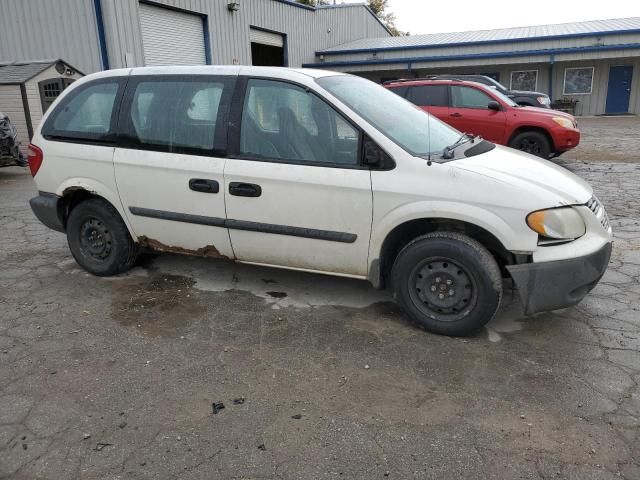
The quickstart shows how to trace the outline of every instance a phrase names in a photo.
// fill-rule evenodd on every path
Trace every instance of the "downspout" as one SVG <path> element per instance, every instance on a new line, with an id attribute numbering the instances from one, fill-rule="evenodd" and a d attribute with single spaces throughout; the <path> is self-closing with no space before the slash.
<path id="1" fill-rule="evenodd" d="M 555 56 L 553 53 L 551 56 L 550 54 L 549 65 L 549 69 L 548 90 L 548 95 L 552 103 L 553 101 L 553 92 L 554 74 L 554 70 Z"/>
<path id="2" fill-rule="evenodd" d="M 106 70 L 110 69 L 109 62 L 104 25 L 102 7 L 101 0 L 94 0 L 94 8 L 95 12 L 98 36 L 100 53 L 102 66 L 102 70 Z"/>

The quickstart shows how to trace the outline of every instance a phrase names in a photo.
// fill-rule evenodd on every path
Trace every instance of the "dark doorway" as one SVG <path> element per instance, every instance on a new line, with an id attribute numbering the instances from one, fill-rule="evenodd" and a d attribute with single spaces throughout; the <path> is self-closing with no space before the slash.
<path id="1" fill-rule="evenodd" d="M 251 44 L 252 66 L 275 66 L 280 67 L 285 66 L 284 55 L 284 48 L 252 42 Z"/>

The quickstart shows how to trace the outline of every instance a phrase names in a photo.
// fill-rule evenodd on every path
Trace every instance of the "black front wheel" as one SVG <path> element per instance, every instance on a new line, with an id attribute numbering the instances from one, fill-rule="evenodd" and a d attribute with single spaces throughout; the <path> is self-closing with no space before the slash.
<path id="1" fill-rule="evenodd" d="M 100 276 L 109 276 L 124 272 L 130 269 L 136 259 L 138 249 L 131 237 L 126 226 L 116 209 L 108 202 L 99 198 L 95 198 L 81 202 L 71 211 L 66 225 L 68 244 L 72 254 L 79 265 L 91 273 Z"/>
<path id="2" fill-rule="evenodd" d="M 509 144 L 510 147 L 545 159 L 549 158 L 551 151 L 551 146 L 547 137 L 542 133 L 538 131 L 527 131 L 519 134 L 514 137 Z"/>
<path id="3" fill-rule="evenodd" d="M 458 336 L 468 335 L 478 330 L 494 317 L 502 296 L 502 280 L 500 270 L 493 256 L 478 242 L 462 234 L 450 232 L 435 232 L 415 239 L 402 249 L 395 260 L 392 271 L 392 281 L 397 301 L 412 319 L 427 330 L 435 333 Z"/>

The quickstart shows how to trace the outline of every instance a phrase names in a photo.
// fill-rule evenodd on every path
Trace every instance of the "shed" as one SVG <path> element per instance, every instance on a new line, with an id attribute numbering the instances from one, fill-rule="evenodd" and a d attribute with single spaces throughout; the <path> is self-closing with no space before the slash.
<path id="1" fill-rule="evenodd" d="M 34 129 L 40 122 L 44 113 L 62 91 L 74 81 L 84 75 L 63 60 L 55 59 L 56 60 L 26 61 L 0 64 L 0 111 L 7 115 L 16 128 L 23 153 L 26 153 L 26 147 L 31 139 Z"/>

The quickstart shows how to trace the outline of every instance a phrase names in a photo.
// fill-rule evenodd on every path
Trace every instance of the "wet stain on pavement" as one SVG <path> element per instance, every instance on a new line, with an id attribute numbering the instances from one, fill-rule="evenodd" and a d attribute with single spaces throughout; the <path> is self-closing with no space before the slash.
<path id="1" fill-rule="evenodd" d="M 191 278 L 178 275 L 169 275 L 165 274 L 114 284 L 112 298 L 112 318 L 123 326 L 136 326 L 146 333 L 154 335 L 173 336 L 185 329 L 195 320 L 200 318 L 205 314 L 206 308 L 199 300 L 200 292 L 193 288 L 195 281 Z"/>

